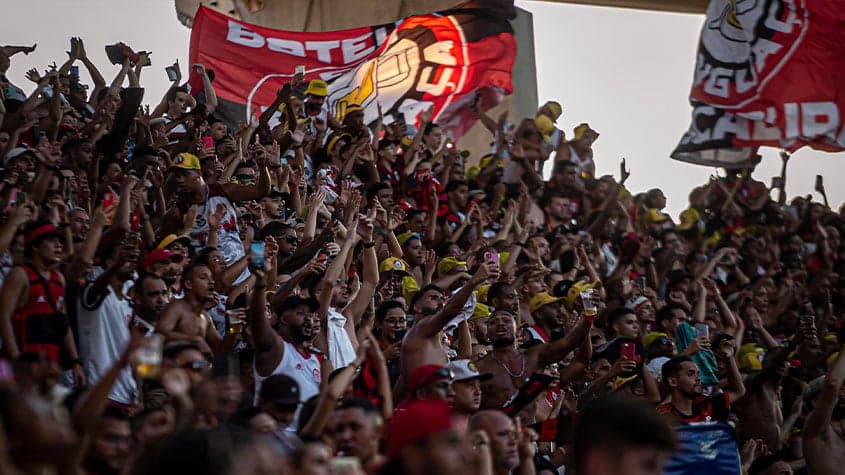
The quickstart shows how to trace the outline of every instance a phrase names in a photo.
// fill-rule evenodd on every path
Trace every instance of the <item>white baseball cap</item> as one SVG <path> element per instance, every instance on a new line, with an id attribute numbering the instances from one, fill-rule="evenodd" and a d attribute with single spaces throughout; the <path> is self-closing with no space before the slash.
<path id="1" fill-rule="evenodd" d="M 493 374 L 489 373 L 480 373 L 477 367 L 473 361 L 469 359 L 460 359 L 451 361 L 448 365 L 448 369 L 453 373 L 453 381 L 463 381 L 475 379 L 479 379 L 483 381 L 493 378 Z"/>

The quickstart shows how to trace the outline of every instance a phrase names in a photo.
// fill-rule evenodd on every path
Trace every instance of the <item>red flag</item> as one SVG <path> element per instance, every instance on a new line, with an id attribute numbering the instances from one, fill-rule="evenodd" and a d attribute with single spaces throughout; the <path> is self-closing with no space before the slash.
<path id="1" fill-rule="evenodd" d="M 506 18 L 492 15 L 479 9 L 457 9 L 434 14 L 409 17 L 392 24 L 321 33 L 304 33 L 275 30 L 245 23 L 200 6 L 193 23 L 190 56 L 191 63 L 201 63 L 215 72 L 214 84 L 224 115 L 233 122 L 248 119 L 249 110 L 265 108 L 271 104 L 281 86 L 293 76 L 296 66 L 305 66 L 306 80 L 320 78 L 329 82 L 328 106 L 331 113 L 341 116 L 347 106 L 354 103 L 364 106 L 366 122 L 371 122 L 377 119 L 376 102 L 382 106 L 386 124 L 401 117 L 408 123 L 417 123 L 420 113 L 430 106 L 434 107 L 434 118 L 457 137 L 475 120 L 468 111 L 477 91 L 483 91 L 481 104 L 485 110 L 496 105 L 504 94 L 512 92 L 511 71 L 516 52 L 511 26 Z"/>
<path id="2" fill-rule="evenodd" d="M 835 0 L 711 0 L 702 30 L 690 100 L 693 106 L 692 124 L 671 156 L 676 159 L 702 165 L 742 168 L 751 164 L 756 156 L 756 147 L 764 145 L 794 150 L 806 145 L 822 150 L 837 151 L 845 149 L 845 36 L 845 1 Z"/>

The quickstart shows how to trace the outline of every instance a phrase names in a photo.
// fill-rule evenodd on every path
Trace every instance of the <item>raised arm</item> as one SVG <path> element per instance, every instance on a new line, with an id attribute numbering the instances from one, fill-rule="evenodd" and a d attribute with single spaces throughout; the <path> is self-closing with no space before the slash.
<path id="1" fill-rule="evenodd" d="M 845 381 L 845 345 L 841 345 L 839 355 L 828 372 L 820 394 L 814 408 L 810 413 L 807 418 L 804 425 L 803 434 L 803 439 L 817 438 L 822 436 L 830 427 L 833 412 L 838 402 L 840 389 Z"/>
<path id="2" fill-rule="evenodd" d="M 206 114 L 212 114 L 216 109 L 218 105 L 218 100 L 217 96 L 207 72 L 203 64 L 194 64 L 193 66 L 202 79 L 203 85 L 203 91 L 205 95 L 206 103 L 205 102 L 206 110 Z"/>
<path id="3" fill-rule="evenodd" d="M 266 299 L 265 295 L 266 283 L 266 277 L 263 271 L 259 269 L 251 269 L 252 273 L 255 277 L 255 285 L 247 315 L 248 323 L 252 331 L 253 343 L 255 354 L 255 370 L 260 375 L 269 375 L 281 360 L 283 356 L 284 348 L 279 337 L 272 329 L 266 314 Z"/>
<path id="4" fill-rule="evenodd" d="M 352 326 L 348 330 L 355 332 L 355 328 L 360 323 L 364 313 L 371 303 L 379 280 L 378 264 L 373 237 L 373 232 L 374 226 L 372 220 L 375 216 L 371 216 L 365 221 L 360 223 L 358 228 L 361 230 L 360 237 L 363 242 L 363 250 L 362 254 L 363 268 L 363 272 L 361 286 L 354 300 L 343 310 L 343 314 L 348 318 L 347 324 Z"/>
<path id="5" fill-rule="evenodd" d="M 421 320 L 414 325 L 416 329 L 418 326 L 422 338 L 426 339 L 434 337 L 455 317 L 459 314 L 470 297 L 476 288 L 489 278 L 494 280 L 499 278 L 499 266 L 490 262 L 486 262 L 481 265 L 477 271 L 456 294 L 451 297 L 441 311 L 435 315 Z"/>
<path id="6" fill-rule="evenodd" d="M 568 354 L 580 345 L 587 336 L 592 323 L 588 318 L 582 318 L 579 322 L 564 338 L 535 347 L 538 355 L 538 367 L 543 367 L 562 360 Z"/>

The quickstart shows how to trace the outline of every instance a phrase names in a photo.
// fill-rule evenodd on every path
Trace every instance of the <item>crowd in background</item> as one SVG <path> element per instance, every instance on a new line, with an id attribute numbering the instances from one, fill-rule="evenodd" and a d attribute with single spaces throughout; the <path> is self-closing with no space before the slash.
<path id="1" fill-rule="evenodd" d="M 769 188 L 748 169 L 724 171 L 690 190 L 687 207 L 676 220 L 668 214 L 658 178 L 650 190 L 628 190 L 629 170 L 623 159 L 617 175 L 598 176 L 592 152 L 599 134 L 585 122 L 569 133 L 555 126 L 565 109 L 553 100 L 519 121 L 474 110 L 489 134 L 490 146 L 462 151 L 425 111 L 418 120 L 365 123 L 363 108 L 352 105 L 338 118 L 327 107 L 328 84 L 296 75 L 279 90 L 275 102 L 248 123 L 226 123 L 219 112 L 212 71 L 195 63 L 186 82 L 178 63 L 167 67 L 173 86 L 160 98 L 146 94 L 140 77 L 159 73 L 146 54 L 121 43 L 105 47 L 115 71 L 97 71 L 81 38 L 71 38 L 68 56 L 47 69 L 24 61 L 35 46 L 0 46 L 0 216 L 0 473 L 64 473 L 519 474 L 657 474 L 683 450 L 678 434 L 688 426 L 727 433 L 727 442 L 707 456 L 715 463 L 734 458 L 744 474 L 839 474 L 845 459 L 845 284 L 845 215 L 829 206 L 820 180 L 819 199 L 785 196 L 788 156 L 784 152 L 782 173 Z M 28 68 L 29 84 L 11 84 L 4 74 L 11 68 Z M 85 67 L 94 84 L 80 83 L 79 67 Z"/>

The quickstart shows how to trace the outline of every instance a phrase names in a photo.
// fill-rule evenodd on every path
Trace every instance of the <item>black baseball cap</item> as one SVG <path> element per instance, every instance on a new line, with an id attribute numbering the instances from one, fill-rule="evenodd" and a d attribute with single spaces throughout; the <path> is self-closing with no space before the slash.
<path id="1" fill-rule="evenodd" d="M 269 377 L 262 384 L 260 392 L 260 399 L 263 401 L 272 402 L 279 405 L 288 406 L 294 406 L 299 404 L 300 400 L 300 391 L 298 383 L 292 378 L 283 374 L 277 374 Z"/>

